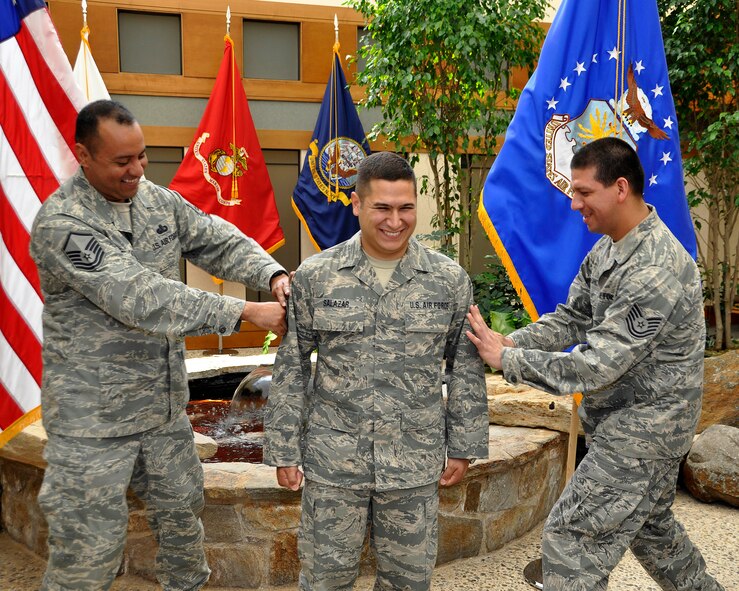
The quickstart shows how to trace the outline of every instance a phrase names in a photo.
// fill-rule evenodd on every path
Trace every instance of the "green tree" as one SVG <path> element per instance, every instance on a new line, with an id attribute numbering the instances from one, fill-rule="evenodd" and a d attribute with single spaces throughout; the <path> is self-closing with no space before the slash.
<path id="1" fill-rule="evenodd" d="M 684 167 L 689 189 L 688 197 L 698 232 L 699 260 L 703 273 L 705 295 L 716 319 L 715 349 L 731 348 L 731 312 L 737 292 L 739 276 L 739 102 L 738 88 L 739 84 L 739 0 L 658 0 L 667 62 L 683 147 Z"/>
<path id="2" fill-rule="evenodd" d="M 476 213 L 480 192 L 499 137 L 504 133 L 512 113 L 509 107 L 518 93 L 509 83 L 512 67 L 531 69 L 538 55 L 544 31 L 534 20 L 543 18 L 548 0 L 347 0 L 348 4 L 365 17 L 370 41 L 360 46 L 359 55 L 366 60 L 366 66 L 357 76 L 357 81 L 366 88 L 366 98 L 362 104 L 367 107 L 381 107 L 384 119 L 369 132 L 373 138 L 383 134 L 401 151 L 411 153 L 416 160 L 419 152 L 428 151 L 431 173 L 421 178 L 421 194 L 430 194 L 437 206 L 433 221 L 444 252 L 453 253 L 457 244 L 460 263 L 469 271 L 472 216 Z"/>

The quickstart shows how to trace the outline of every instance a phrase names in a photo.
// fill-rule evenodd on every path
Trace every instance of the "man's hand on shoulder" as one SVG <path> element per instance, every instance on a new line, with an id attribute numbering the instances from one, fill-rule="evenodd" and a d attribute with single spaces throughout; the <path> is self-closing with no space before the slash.
<path id="1" fill-rule="evenodd" d="M 294 271 L 289 274 L 285 273 L 281 273 L 272 278 L 270 285 L 271 292 L 274 298 L 279 302 L 281 306 L 286 307 L 288 298 L 290 294 L 290 284 L 295 273 Z"/>
<path id="2" fill-rule="evenodd" d="M 287 326 L 285 308 L 278 302 L 252 302 L 246 301 L 241 316 L 241 321 L 248 321 L 262 328 L 270 330 L 276 334 L 281 336 L 286 334 L 287 330 Z"/>
<path id="3" fill-rule="evenodd" d="M 498 370 L 502 369 L 502 351 L 504 347 L 515 347 L 515 344 L 511 338 L 503 335 L 492 330 L 488 327 L 479 311 L 478 306 L 472 305 L 467 315 L 472 331 L 466 331 L 467 336 L 476 347 L 482 360 L 493 368 Z"/>

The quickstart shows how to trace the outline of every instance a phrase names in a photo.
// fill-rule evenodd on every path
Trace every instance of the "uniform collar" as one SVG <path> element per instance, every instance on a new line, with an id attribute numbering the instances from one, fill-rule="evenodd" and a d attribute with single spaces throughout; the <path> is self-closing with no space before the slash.
<path id="1" fill-rule="evenodd" d="M 90 184 L 81 166 L 70 180 L 76 194 L 84 206 L 92 211 L 96 216 L 116 227 L 115 219 L 116 213 L 108 200 Z M 144 231 L 148 223 L 150 203 L 150 198 L 147 190 L 142 190 L 143 184 L 140 184 L 139 189 L 136 194 L 131 200 L 131 211 L 134 242 Z"/>
<path id="2" fill-rule="evenodd" d="M 398 267 L 405 275 L 413 275 L 417 272 L 429 272 L 433 270 L 425 250 L 415 238 L 411 237 L 407 250 L 399 262 Z M 338 269 L 356 267 L 369 262 L 361 247 L 361 230 L 340 246 L 340 250 L 338 254 Z"/>
<path id="3" fill-rule="evenodd" d="M 646 203 L 649 213 L 646 218 L 633 228 L 620 240 L 611 244 L 611 256 L 617 263 L 621 264 L 629 258 L 641 243 L 647 235 L 651 234 L 656 229 L 660 222 L 660 219 L 654 206 Z"/>
<path id="4" fill-rule="evenodd" d="M 361 230 L 339 247 L 337 259 L 339 269 L 352 268 L 355 276 L 363 282 L 370 286 L 379 294 L 386 290 L 390 290 L 412 279 L 416 274 L 432 272 L 433 268 L 423 247 L 414 237 L 410 239 L 407 250 L 401 259 L 386 288 L 382 288 L 373 270 L 370 262 L 361 247 Z"/>

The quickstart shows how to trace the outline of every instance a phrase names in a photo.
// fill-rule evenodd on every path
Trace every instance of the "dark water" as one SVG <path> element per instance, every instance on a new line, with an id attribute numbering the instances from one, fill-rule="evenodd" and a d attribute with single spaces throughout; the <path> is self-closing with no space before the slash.
<path id="1" fill-rule="evenodd" d="M 218 452 L 212 457 L 202 461 L 206 463 L 229 462 L 238 462 L 261 463 L 263 456 L 263 408 L 267 400 L 256 397 L 240 405 L 237 410 L 232 410 L 232 400 L 192 400 L 187 407 L 187 412 L 194 430 L 215 440 L 218 445 Z"/>

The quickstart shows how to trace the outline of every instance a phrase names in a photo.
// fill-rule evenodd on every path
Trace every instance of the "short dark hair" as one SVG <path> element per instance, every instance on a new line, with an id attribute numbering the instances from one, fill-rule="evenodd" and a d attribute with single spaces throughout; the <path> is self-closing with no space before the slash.
<path id="1" fill-rule="evenodd" d="M 75 142 L 83 145 L 93 154 L 98 137 L 98 129 L 99 121 L 103 119 L 114 119 L 118 124 L 125 125 L 133 125 L 136 121 L 134 115 L 122 104 L 116 101 L 110 100 L 97 100 L 86 105 L 79 113 L 76 121 L 75 138 Z"/>
<path id="2" fill-rule="evenodd" d="M 388 152 L 375 152 L 361 161 L 358 167 L 358 174 L 356 184 L 356 191 L 360 198 L 369 191 L 369 183 L 373 180 L 385 180 L 390 181 L 405 180 L 413 182 L 414 190 L 416 189 L 416 179 L 413 169 L 405 159 L 396 153 Z"/>
<path id="3" fill-rule="evenodd" d="M 574 155 L 571 161 L 571 169 L 595 168 L 595 180 L 606 186 L 612 186 L 620 176 L 625 178 L 636 195 L 642 196 L 644 188 L 644 172 L 636 151 L 624 140 L 613 137 L 599 139 L 587 144 Z"/>

